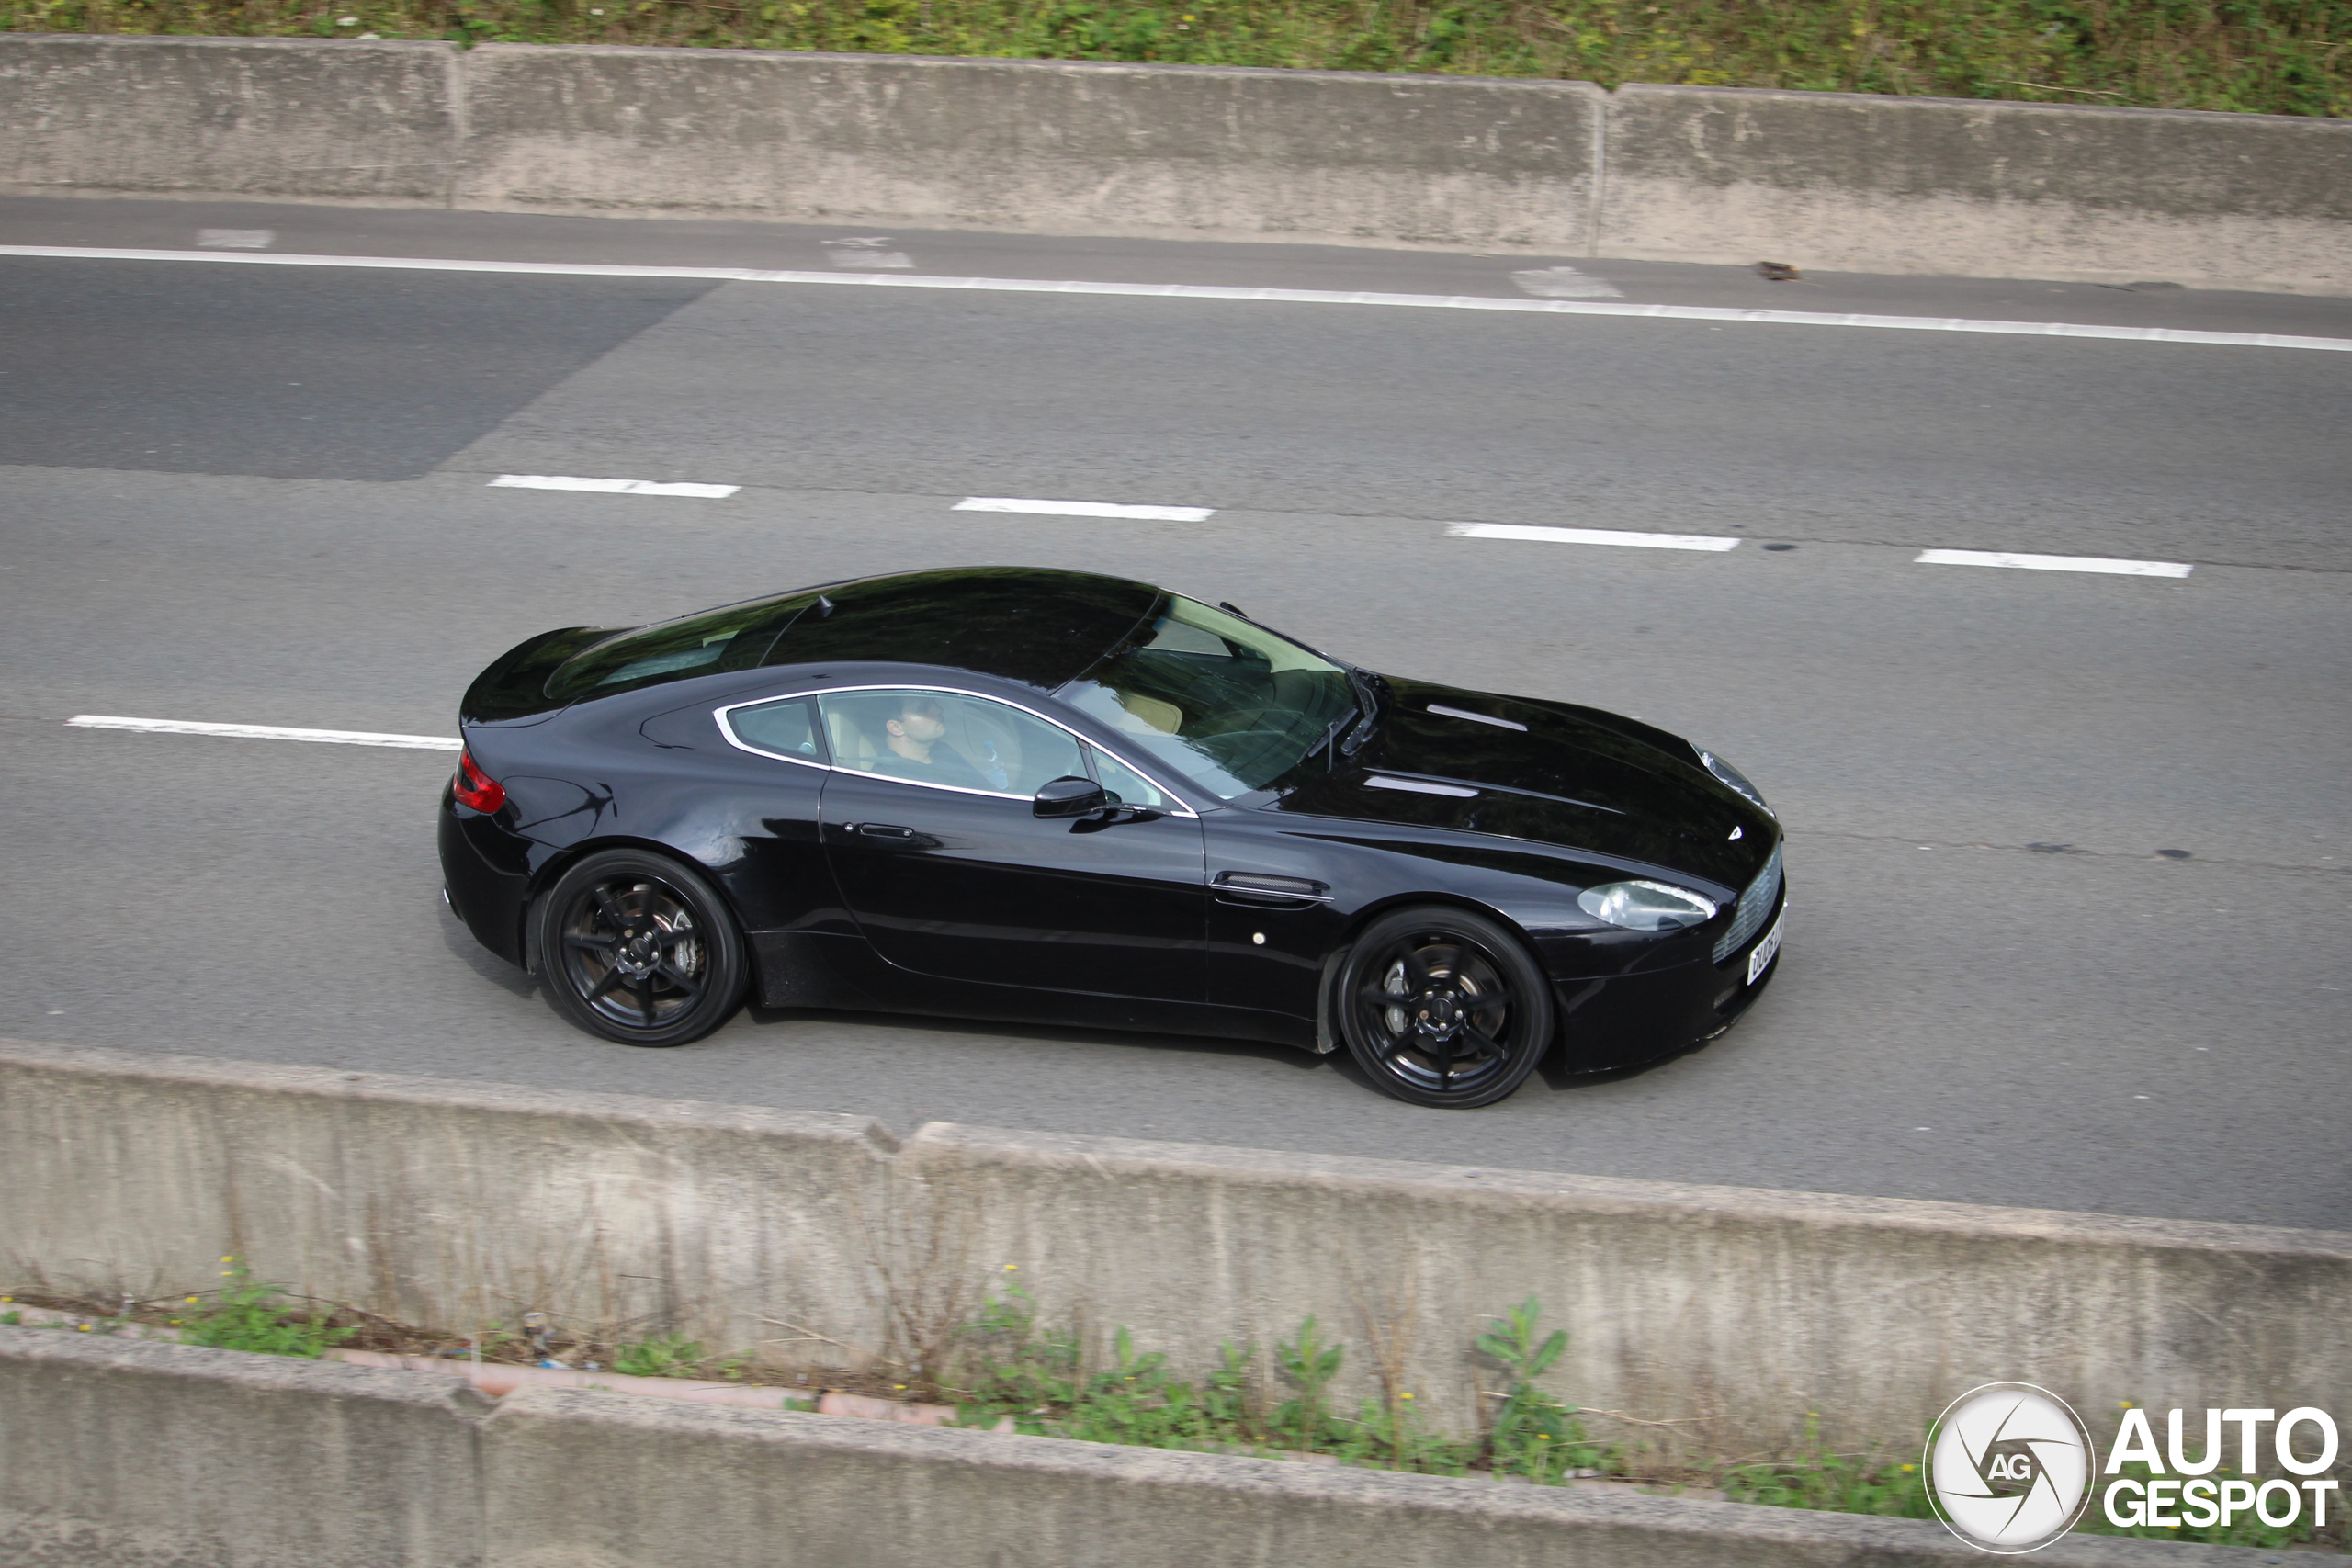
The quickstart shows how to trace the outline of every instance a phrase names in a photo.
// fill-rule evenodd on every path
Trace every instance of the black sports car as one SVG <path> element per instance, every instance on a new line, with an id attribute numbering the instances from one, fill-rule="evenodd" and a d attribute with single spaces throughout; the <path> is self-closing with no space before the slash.
<path id="1" fill-rule="evenodd" d="M 1382 1089 L 1426 1106 L 1478 1106 L 1508 1096 L 1555 1047 L 1573 1068 L 1613 1067 L 1668 1053 L 1727 1028 L 1774 972 L 1783 898 L 1780 824 L 1755 787 L 1724 761 L 1639 721 L 1564 703 L 1493 695 L 1376 674 L 1320 653 L 1245 617 L 1139 582 L 1068 571 L 981 567 L 832 582 L 635 629 L 571 627 L 532 637 L 490 665 L 462 700 L 463 754 L 442 807 L 438 841 L 449 902 L 483 945 L 541 976 L 554 1005 L 585 1029 L 623 1043 L 678 1045 L 716 1029 L 753 987 L 767 1006 L 872 1009 L 1263 1039 L 1325 1053 L 1344 1045 Z"/>

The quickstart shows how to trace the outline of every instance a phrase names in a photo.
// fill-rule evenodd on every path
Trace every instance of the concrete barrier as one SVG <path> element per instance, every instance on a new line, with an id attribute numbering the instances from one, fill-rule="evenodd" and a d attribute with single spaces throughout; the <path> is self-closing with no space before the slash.
<path id="1" fill-rule="evenodd" d="M 1469 1342 L 1492 1316 L 1532 1295 L 1572 1344 L 1546 1382 L 1572 1404 L 1660 1421 L 1694 1455 L 1773 1452 L 1812 1411 L 1838 1442 L 1912 1441 L 1951 1397 L 1987 1380 L 2031 1380 L 2074 1399 L 2097 1425 L 2125 1398 L 2162 1406 L 2352 1407 L 2352 1348 L 2340 1312 L 2352 1294 L 2352 1235 L 1500 1171 L 928 1125 L 900 1145 L 864 1120 L 0 1042 L 0 1165 L 13 1179 L 0 1218 L 0 1281 L 149 1296 L 213 1282 L 223 1253 L 296 1291 L 460 1331 L 537 1309 L 610 1338 L 678 1328 L 711 1345 L 821 1370 L 872 1352 L 919 1362 L 973 1313 L 989 1282 L 1027 1281 L 1048 1320 L 1080 1324 L 1096 1347 L 1119 1325 L 1184 1372 L 1206 1370 L 1226 1339 L 1270 1349 L 1311 1313 L 1352 1347 L 1340 1397 L 1371 1396 L 1389 1375 L 1441 1426 L 1466 1431 L 1498 1374 L 1471 1358 Z"/>
<path id="2" fill-rule="evenodd" d="M 2352 121 L 1842 95 L 1363 73 L 707 50 L 0 34 L 0 192 L 259 197 L 503 210 L 700 215 L 1089 233 L 1432 245 L 1917 273 L 2173 281 L 2352 294 Z"/>
<path id="3" fill-rule="evenodd" d="M 1197 1568 L 1200 1563 L 1277 1563 L 1326 1568 L 1819 1568 L 1974 1562 L 1979 1555 L 1934 1524 L 1137 1449 L 566 1392 L 515 1393 L 491 1411 L 453 1379 L 161 1345 L 90 1340 L 57 1331 L 0 1328 L 0 1561 L 57 1568 Z M 2249 1551 L 2074 1537 L 2036 1559 L 2065 1568 L 2238 1568 L 2259 1558 Z"/>
<path id="4" fill-rule="evenodd" d="M 460 152 L 459 52 L 451 44 L 17 34 L 0 37 L 0 189 L 11 194 L 264 198 L 392 205 L 445 206 Z"/>
<path id="5" fill-rule="evenodd" d="M 457 1380 L 205 1348 L 85 1337 L 59 1330 L 0 1328 L 0 1562 L 58 1568 L 379 1568 L 477 1562 L 483 1525 L 477 1450 L 481 1417 L 491 1403 Z"/>
<path id="6" fill-rule="evenodd" d="M 600 47 L 560 49 L 490 45 L 467 55 L 469 158 L 455 205 L 508 210 L 695 212 L 948 227 L 1043 228 L 1064 232 L 1374 240 L 1581 249 L 1588 242 L 1603 93 L 1589 84 L 1439 79 L 1385 74 Z"/>
<path id="7" fill-rule="evenodd" d="M 2211 288 L 2285 285 L 2326 293 L 2352 293 L 2352 121 L 2013 103 L 1627 85 L 1613 94 L 1609 110 L 1606 198 L 1597 225 L 1596 254 L 1671 260 L 1787 259 L 1815 267 L 1904 273 L 2113 280 L 2158 279 Z"/>

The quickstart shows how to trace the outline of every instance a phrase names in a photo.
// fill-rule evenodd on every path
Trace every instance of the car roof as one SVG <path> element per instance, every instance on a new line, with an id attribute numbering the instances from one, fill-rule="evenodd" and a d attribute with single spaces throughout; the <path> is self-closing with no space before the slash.
<path id="1" fill-rule="evenodd" d="M 1082 572 L 1039 568 L 980 567 L 889 574 L 831 585 L 777 637 L 763 661 L 766 666 L 881 662 L 924 664 L 983 673 L 1050 692 L 1080 674 L 1132 631 L 1160 598 L 1163 591 L 1143 582 Z"/>

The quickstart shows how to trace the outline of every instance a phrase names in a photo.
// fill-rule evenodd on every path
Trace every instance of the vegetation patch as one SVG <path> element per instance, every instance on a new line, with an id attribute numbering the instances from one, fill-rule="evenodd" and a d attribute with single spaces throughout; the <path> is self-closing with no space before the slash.
<path id="1" fill-rule="evenodd" d="M 603 1337 L 565 1329 L 537 1311 L 467 1336 L 415 1328 L 347 1305 L 310 1301 L 254 1279 L 238 1258 L 225 1258 L 216 1291 L 149 1301 L 21 1291 L 0 1296 L 0 1326 L 66 1312 L 80 1332 L 139 1332 L 224 1348 L 316 1359 L 336 1348 L 785 1387 L 813 1401 L 831 1391 L 910 1404 L 948 1404 L 958 1427 L 1112 1444 L 1257 1456 L 1548 1485 L 1609 1483 L 1771 1506 L 1920 1519 L 1934 1517 L 1921 1470 L 1923 1442 L 1902 1441 L 1855 1453 L 1831 1450 L 1816 1412 L 1804 1416 L 1789 1448 L 1774 1456 L 1660 1465 L 1649 1446 L 1589 1430 L 1587 1421 L 1672 1426 L 1572 1406 L 1536 1385 L 1568 1347 L 1567 1331 L 1543 1327 L 1541 1303 L 1532 1297 L 1489 1322 L 1471 1346 L 1489 1388 L 1476 1435 L 1434 1430 L 1419 1414 L 1415 1393 L 1384 1368 L 1380 1396 L 1342 1410 L 1329 1392 L 1346 1364 L 1350 1348 L 1311 1315 L 1262 1359 L 1256 1345 L 1226 1343 L 1217 1367 L 1193 1380 L 1176 1374 L 1162 1353 L 1139 1349 L 1125 1326 L 1111 1334 L 1106 1354 L 1092 1353 L 1076 1329 L 1043 1323 L 1030 1292 L 1010 1280 L 970 1317 L 927 1337 L 929 1365 L 865 1353 L 865 1371 L 810 1373 L 718 1354 L 675 1332 Z M 2339 1510 L 2318 1530 L 2306 1519 L 2273 1528 L 2249 1511 L 2229 1527 L 2114 1527 L 2093 1506 L 2078 1532 L 2280 1550 L 2290 1545 L 2352 1552 L 2352 1533 Z M 2148 1467 L 2132 1461 L 2123 1472 L 2144 1482 Z"/>
<path id="2" fill-rule="evenodd" d="M 2352 0 L 0 0 L 0 31 L 413 39 L 538 43 L 600 43 L 1165 62 L 1759 87 L 2338 117 L 2352 114 Z"/>

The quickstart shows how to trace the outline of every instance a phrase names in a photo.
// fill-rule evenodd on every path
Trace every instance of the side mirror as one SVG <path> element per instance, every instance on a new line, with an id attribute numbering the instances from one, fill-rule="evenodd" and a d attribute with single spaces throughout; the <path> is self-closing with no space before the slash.
<path id="1" fill-rule="evenodd" d="M 1049 781 L 1040 787 L 1034 797 L 1033 811 L 1037 818 L 1080 818 L 1093 816 L 1109 808 L 1109 800 L 1102 785 L 1083 777 L 1065 775 Z"/>

